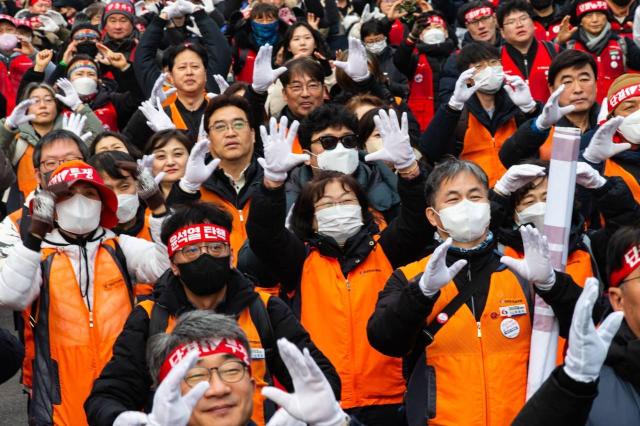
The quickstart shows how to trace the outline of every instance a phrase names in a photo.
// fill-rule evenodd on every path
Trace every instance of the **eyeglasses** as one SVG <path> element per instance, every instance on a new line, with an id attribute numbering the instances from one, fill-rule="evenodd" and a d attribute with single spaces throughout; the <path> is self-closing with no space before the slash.
<path id="1" fill-rule="evenodd" d="M 51 104 L 55 102 L 55 99 L 51 96 L 46 96 L 42 98 L 34 97 L 28 98 L 35 104 L 42 103 L 47 104 Z"/>
<path id="2" fill-rule="evenodd" d="M 202 245 L 192 245 L 186 246 L 176 251 L 176 253 L 181 253 L 186 260 L 191 261 L 196 259 L 200 256 L 203 251 L 209 254 L 214 257 L 224 257 L 229 255 L 230 251 L 229 244 L 221 242 L 209 242 Z"/>
<path id="3" fill-rule="evenodd" d="M 342 143 L 345 148 L 357 148 L 357 136 L 354 134 L 349 134 L 339 137 L 329 135 L 320 137 L 310 142 L 315 143 L 320 143 L 325 150 L 331 150 L 335 149 L 338 143 Z"/>
<path id="4" fill-rule="evenodd" d="M 237 132 L 245 129 L 248 125 L 248 121 L 241 119 L 235 119 L 231 123 L 223 122 L 218 122 L 214 123 L 214 125 L 209 128 L 209 131 L 212 131 L 216 133 L 223 133 L 229 130 L 230 128 Z"/>
<path id="5" fill-rule="evenodd" d="M 40 166 L 44 166 L 46 170 L 53 170 L 62 164 L 69 161 L 79 160 L 83 160 L 83 158 L 76 156 L 72 156 L 74 157 L 69 157 L 61 160 L 51 159 L 43 161 L 40 162 Z"/>
<path id="6" fill-rule="evenodd" d="M 325 209 L 331 207 L 347 205 L 358 205 L 359 201 L 356 199 L 346 199 L 348 200 L 336 201 L 326 202 L 319 204 L 314 205 L 315 210 L 320 210 Z"/>
<path id="7" fill-rule="evenodd" d="M 85 33 L 81 34 L 78 34 L 74 35 L 73 40 L 76 41 L 91 41 L 96 40 L 98 39 L 98 35 L 94 33 Z"/>
<path id="8" fill-rule="evenodd" d="M 627 282 L 633 281 L 639 279 L 640 279 L 640 276 L 638 276 L 638 277 L 626 279 L 620 282 L 619 285 L 619 286 Z"/>
<path id="9" fill-rule="evenodd" d="M 190 387 L 193 387 L 202 382 L 210 382 L 214 371 L 215 371 L 221 381 L 228 384 L 236 383 L 243 379 L 244 376 L 247 369 L 246 365 L 239 361 L 228 361 L 218 367 L 213 368 L 197 367 L 190 369 L 184 379 L 185 383 Z"/>
<path id="10" fill-rule="evenodd" d="M 468 28 L 469 27 L 475 27 L 481 24 L 487 24 L 489 20 L 493 18 L 494 15 L 488 15 L 490 16 L 485 16 L 476 20 L 467 23 Z"/>
<path id="11" fill-rule="evenodd" d="M 292 83 L 287 86 L 288 90 L 289 90 L 295 94 L 299 94 L 303 92 L 304 88 L 306 88 L 308 92 L 318 92 L 323 88 L 323 84 L 317 81 L 310 81 L 306 85 L 299 83 Z"/>
<path id="12" fill-rule="evenodd" d="M 511 26 L 517 24 L 524 24 L 531 20 L 530 16 L 526 15 L 524 15 L 517 18 L 508 20 L 503 22 L 503 26 Z"/>

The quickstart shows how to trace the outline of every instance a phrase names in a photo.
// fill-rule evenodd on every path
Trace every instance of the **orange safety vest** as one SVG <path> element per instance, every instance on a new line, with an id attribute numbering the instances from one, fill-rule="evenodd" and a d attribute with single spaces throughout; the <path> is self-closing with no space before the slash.
<path id="1" fill-rule="evenodd" d="M 251 317 L 250 308 L 248 307 L 242 311 L 237 319 L 238 324 L 247 336 L 251 350 L 251 368 L 252 378 L 255 380 L 256 386 L 253 396 L 253 409 L 252 420 L 260 426 L 266 425 L 265 416 L 265 401 L 261 393 L 261 389 L 271 384 L 265 356 L 267 348 L 265 348 L 262 342 L 256 325 Z M 146 311 L 149 318 L 151 319 L 154 305 L 154 301 L 146 300 L 138 304 Z M 256 290 L 260 300 L 266 310 L 269 301 L 270 295 L 259 290 Z M 169 315 L 166 332 L 170 333 L 173 329 L 175 325 L 175 317 Z"/>
<path id="2" fill-rule="evenodd" d="M 221 197 L 215 193 L 203 187 L 201 190 L 201 197 L 202 201 L 210 202 L 218 204 L 227 209 L 233 218 L 232 230 L 230 239 L 231 241 L 231 247 L 235 255 L 233 260 L 234 266 L 237 264 L 237 256 L 242 246 L 247 238 L 246 226 L 246 222 L 248 218 L 250 207 L 250 200 L 246 202 L 244 206 L 240 209 L 227 200 Z"/>
<path id="3" fill-rule="evenodd" d="M 420 126 L 420 130 L 424 131 L 432 119 L 434 114 L 434 101 L 435 97 L 434 88 L 433 73 L 426 54 L 419 54 L 419 57 L 414 76 L 410 83 L 409 97 L 407 103 L 414 115 Z"/>
<path id="4" fill-rule="evenodd" d="M 175 101 L 171 103 L 170 102 L 169 106 L 171 114 L 171 119 L 174 124 L 175 124 L 176 128 L 182 130 L 186 130 L 187 126 L 178 109 L 176 105 Z"/>
<path id="5" fill-rule="evenodd" d="M 368 341 L 366 328 L 368 320 L 374 310 L 378 295 L 393 270 L 380 245 L 371 241 L 375 245 L 369 255 L 345 277 L 342 272 L 338 260 L 332 257 L 323 256 L 317 249 L 312 249 L 304 263 L 300 289 L 301 307 L 301 323 L 309 333 L 313 341 L 336 368 L 342 383 L 342 396 L 341 405 L 344 409 L 376 405 L 401 403 L 405 389 L 405 382 L 402 375 L 402 359 L 385 356 L 372 348 Z"/>
<path id="6" fill-rule="evenodd" d="M 150 283 L 138 282 L 134 284 L 134 294 L 137 301 L 140 298 L 149 297 L 153 294 L 154 284 Z M 147 208 L 145 212 L 144 224 L 142 228 L 136 236 L 137 237 L 148 241 L 152 241 L 150 230 L 149 218 L 152 212 Z"/>
<path id="7" fill-rule="evenodd" d="M 515 120 L 513 118 L 499 128 L 493 136 L 489 132 L 472 113 L 468 112 L 468 123 L 464 138 L 463 152 L 459 155 L 461 159 L 475 162 L 483 169 L 488 176 L 490 187 L 493 187 L 499 178 L 507 171 L 501 162 L 498 153 L 505 140 L 513 134 L 517 128 Z"/>
<path id="8" fill-rule="evenodd" d="M 640 184 L 635 176 L 634 176 L 613 160 L 609 159 L 605 162 L 604 175 L 607 176 L 620 176 L 627 185 L 632 193 L 635 200 L 640 203 Z"/>
<path id="9" fill-rule="evenodd" d="M 35 190 L 37 186 L 37 182 L 35 174 L 35 169 L 33 163 L 33 156 L 34 148 L 31 144 L 27 144 L 27 147 L 24 153 L 19 160 L 16 169 L 16 180 L 19 191 L 20 191 L 25 199 L 31 192 Z"/>
<path id="10" fill-rule="evenodd" d="M 543 42 L 539 42 L 533 63 L 529 67 L 529 73 L 528 77 L 524 75 L 509 54 L 505 46 L 501 47 L 501 58 L 505 73 L 509 75 L 515 75 L 519 76 L 527 83 L 530 88 L 533 99 L 542 103 L 546 103 L 550 95 L 547 83 L 547 75 L 552 59 L 551 55 L 549 52 L 550 49 L 555 49 L 555 46 Z"/>
<path id="11" fill-rule="evenodd" d="M 465 303 L 443 326 L 427 349 L 427 362 L 435 369 L 436 381 L 436 417 L 429 420 L 429 426 L 459 426 L 510 425 L 525 402 L 531 331 L 530 307 L 525 294 L 515 275 L 507 269 L 492 273 L 487 301 L 479 322 Z M 426 324 L 430 323 L 451 301 L 458 293 L 456 286 L 452 281 L 443 287 Z M 428 257 L 400 269 L 409 280 L 424 272 Z M 526 313 L 509 318 L 500 313 L 502 307 L 524 305 Z"/>
<path id="12" fill-rule="evenodd" d="M 53 248 L 42 249 L 41 267 L 43 278 L 42 290 L 35 305 L 37 312 L 28 312 L 35 323 L 34 331 L 35 355 L 33 362 L 33 386 L 29 418 L 37 424 L 72 425 L 87 425 L 83 404 L 91 391 L 94 380 L 98 378 L 103 368 L 112 357 L 112 346 L 119 335 L 132 308 L 132 293 L 115 254 L 117 239 L 110 239 L 103 242 L 96 254 L 93 277 L 94 281 L 92 309 L 87 309 L 70 260 L 63 252 Z"/>

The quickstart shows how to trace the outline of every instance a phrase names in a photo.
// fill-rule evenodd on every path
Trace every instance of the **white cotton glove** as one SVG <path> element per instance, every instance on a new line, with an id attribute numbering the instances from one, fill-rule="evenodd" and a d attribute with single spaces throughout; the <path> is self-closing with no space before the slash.
<path id="1" fill-rule="evenodd" d="M 361 22 L 363 23 L 376 19 L 382 19 L 386 17 L 387 16 L 379 11 L 378 7 L 374 7 L 371 11 L 371 6 L 367 3 L 364 7 L 361 16 Z"/>
<path id="2" fill-rule="evenodd" d="M 217 168 L 221 160 L 219 159 L 214 159 L 207 164 L 205 164 L 205 160 L 206 156 L 209 151 L 209 147 L 210 141 L 207 139 L 200 139 L 192 149 L 187 162 L 184 176 L 182 178 L 179 183 L 180 187 L 187 192 L 195 192 L 199 190 L 201 186 Z"/>
<path id="3" fill-rule="evenodd" d="M 496 183 L 494 187 L 494 191 L 503 196 L 507 197 L 516 191 L 534 180 L 538 177 L 545 176 L 545 168 L 537 165 L 530 164 L 512 165 Z"/>
<path id="4" fill-rule="evenodd" d="M 42 26 L 37 29 L 38 31 L 45 32 L 50 32 L 54 33 L 60 30 L 60 26 L 52 17 L 45 15 L 40 15 L 39 14 L 38 19 L 42 24 Z"/>
<path id="5" fill-rule="evenodd" d="M 538 230 L 530 225 L 520 226 L 520 231 L 522 238 L 524 249 L 524 259 L 517 259 L 507 256 L 502 256 L 500 261 L 512 271 L 524 279 L 534 284 L 539 290 L 546 291 L 550 290 L 555 283 L 555 273 L 551 264 L 548 244 L 546 236 L 542 235 Z"/>
<path id="6" fill-rule="evenodd" d="M 216 4 L 220 3 L 225 0 L 203 0 L 202 2 L 204 10 L 208 14 L 214 11 L 215 7 L 215 3 Z"/>
<path id="7" fill-rule="evenodd" d="M 292 416 L 285 410 L 281 408 L 276 411 L 267 424 L 267 426 L 307 426 L 307 423 L 298 420 Z"/>
<path id="8" fill-rule="evenodd" d="M 63 91 L 64 95 L 56 94 L 55 97 L 72 110 L 74 111 L 83 104 L 77 92 L 70 81 L 65 78 L 61 78 L 56 81 L 56 86 L 60 88 Z"/>
<path id="9" fill-rule="evenodd" d="M 262 389 L 262 395 L 268 398 L 287 411 L 290 415 L 303 422 L 315 426 L 342 426 L 348 417 L 341 409 L 325 376 L 311 356 L 307 347 L 301 352 L 294 344 L 283 338 L 277 341 L 279 354 L 291 376 L 295 393 L 289 394 L 275 387 L 267 386 Z M 275 426 L 271 422 L 267 426 Z"/>
<path id="10" fill-rule="evenodd" d="M 287 173 L 296 166 L 310 159 L 309 154 L 296 154 L 292 153 L 292 148 L 297 132 L 299 125 L 298 121 L 294 120 L 287 132 L 288 119 L 284 114 L 280 120 L 279 126 L 274 116 L 270 120 L 270 129 L 268 134 L 264 125 L 260 125 L 260 132 L 264 148 L 264 157 L 257 160 L 264 170 L 264 175 L 268 180 L 276 182 L 284 182 L 287 177 Z"/>
<path id="11" fill-rule="evenodd" d="M 608 101 L 606 97 L 602 100 L 598 114 L 597 119 L 597 123 L 598 125 L 602 124 L 607 121 L 608 113 Z"/>
<path id="12" fill-rule="evenodd" d="M 342 61 L 334 61 L 335 66 L 342 69 L 353 81 L 358 82 L 364 81 L 370 77 L 370 73 L 368 67 L 367 55 L 365 47 L 361 41 L 353 37 L 349 37 L 349 42 L 348 57 L 346 62 Z"/>
<path id="13" fill-rule="evenodd" d="M 461 111 L 463 108 L 466 101 L 481 87 L 482 81 L 474 81 L 473 85 L 469 87 L 467 85 L 467 81 L 472 78 L 476 70 L 474 66 L 461 73 L 456 83 L 454 91 L 448 103 L 449 107 L 457 111 Z"/>
<path id="14" fill-rule="evenodd" d="M 35 103 L 30 99 L 25 99 L 18 104 L 13 110 L 11 114 L 6 118 L 5 125 L 8 129 L 14 131 L 21 125 L 35 119 L 35 114 L 27 114 L 27 109 Z"/>
<path id="15" fill-rule="evenodd" d="M 168 77 L 168 73 L 161 73 L 156 80 L 153 86 L 150 97 L 149 96 L 149 101 L 155 102 L 156 99 L 160 100 L 160 102 L 164 102 L 167 98 L 169 96 L 178 90 L 175 88 L 171 88 L 165 91 L 163 89 L 165 83 Z"/>
<path id="16" fill-rule="evenodd" d="M 419 282 L 419 285 L 424 295 L 428 297 L 434 296 L 437 292 L 454 278 L 467 264 L 467 260 L 459 260 L 449 267 L 446 264 L 446 254 L 452 243 L 452 238 L 448 238 L 445 242 L 441 244 L 435 249 L 428 262 L 424 272 Z"/>
<path id="17" fill-rule="evenodd" d="M 87 116 L 80 114 L 72 113 L 69 115 L 63 115 L 62 120 L 62 129 L 67 130 L 73 133 L 79 137 L 85 142 L 92 136 L 92 132 L 87 132 L 83 133 L 84 126 L 87 119 Z"/>
<path id="18" fill-rule="evenodd" d="M 536 103 L 532 96 L 529 86 L 520 76 L 514 75 L 505 75 L 506 84 L 503 86 L 511 101 L 525 113 L 529 113 L 536 107 Z"/>
<path id="19" fill-rule="evenodd" d="M 155 132 L 170 129 L 175 129 L 176 127 L 169 116 L 164 112 L 161 101 L 156 97 L 155 107 L 151 100 L 144 101 L 138 108 L 143 114 L 147 120 L 147 126 Z"/>
<path id="20" fill-rule="evenodd" d="M 183 15 L 182 11 L 179 9 L 179 5 L 175 1 L 174 3 L 170 3 L 161 10 L 161 14 L 164 14 L 163 13 L 167 15 L 168 19 L 174 19 L 172 18 L 182 17 Z"/>
<path id="21" fill-rule="evenodd" d="M 374 117 L 374 123 L 380 134 L 383 145 L 382 149 L 365 156 L 365 161 L 375 161 L 379 160 L 392 162 L 396 170 L 406 169 L 416 161 L 416 157 L 413 149 L 410 144 L 410 139 L 408 131 L 408 120 L 406 112 L 403 113 L 401 118 L 402 124 L 399 124 L 396 112 L 391 108 L 388 113 L 384 110 L 380 110 L 379 114 Z"/>
<path id="22" fill-rule="evenodd" d="M 202 34 L 193 16 L 189 16 L 189 20 L 191 23 L 191 25 L 186 25 L 185 28 L 189 31 L 196 36 L 201 38 Z"/>
<path id="23" fill-rule="evenodd" d="M 544 107 L 541 114 L 536 119 L 535 124 L 538 129 L 543 130 L 549 129 L 557 123 L 561 118 L 575 109 L 575 105 L 570 105 L 560 108 L 558 99 L 566 87 L 563 83 L 557 90 L 552 93 Z"/>
<path id="24" fill-rule="evenodd" d="M 189 1 L 185 0 L 176 0 L 175 4 L 177 5 L 178 9 L 182 14 L 183 16 L 192 14 L 198 9 L 196 5 L 193 3 Z"/>
<path id="25" fill-rule="evenodd" d="M 287 71 L 287 67 L 280 67 L 274 70 L 271 64 L 273 47 L 268 44 L 264 44 L 259 50 L 254 62 L 253 79 L 252 88 L 258 93 L 265 93 L 273 82 L 282 74 Z"/>
<path id="26" fill-rule="evenodd" d="M 583 157 L 588 161 L 595 164 L 600 163 L 630 148 L 632 144 L 628 143 L 613 143 L 613 137 L 624 118 L 622 117 L 614 117 L 609 120 L 600 126 L 593 136 L 587 147 L 583 153 Z"/>
<path id="27" fill-rule="evenodd" d="M 193 409 L 199 400 L 211 386 L 207 381 L 199 383 L 188 391 L 185 395 L 181 394 L 180 383 L 188 372 L 197 362 L 200 354 L 196 351 L 192 351 L 183 358 L 169 373 L 159 386 L 154 395 L 152 411 L 149 415 L 145 415 L 146 419 L 139 415 L 132 415 L 130 410 L 120 414 L 114 422 L 114 426 L 183 426 L 187 425 Z"/>
<path id="28" fill-rule="evenodd" d="M 345 16 L 342 20 L 342 26 L 347 30 L 351 30 L 353 25 L 360 21 L 361 21 L 361 19 L 358 15 L 354 14 L 350 14 Z"/>
<path id="29" fill-rule="evenodd" d="M 590 165 L 584 162 L 577 162 L 576 179 L 576 183 L 581 186 L 588 189 L 595 189 L 600 188 L 606 184 L 607 180 L 596 170 Z"/>
<path id="30" fill-rule="evenodd" d="M 149 155 L 145 155 L 140 159 L 137 160 L 138 169 L 141 173 L 143 170 L 147 170 L 152 175 L 153 162 L 155 158 L 155 154 L 151 154 Z M 154 178 L 155 183 L 158 185 L 160 184 L 166 175 L 166 172 L 159 172 Z"/>
<path id="31" fill-rule="evenodd" d="M 220 93 L 221 94 L 225 92 L 229 87 L 230 86 L 227 81 L 222 75 L 218 74 L 214 74 L 213 76 L 215 81 L 218 86 Z"/>
<path id="32" fill-rule="evenodd" d="M 577 302 L 574 310 L 569 333 L 568 348 L 563 369 L 568 376 L 577 381 L 586 383 L 593 382 L 597 379 L 608 352 L 610 345 L 624 318 L 623 311 L 613 312 L 607 316 L 596 330 L 592 317 L 592 310 L 598 297 L 599 287 L 597 279 L 591 277 L 586 279 L 584 288 Z"/>

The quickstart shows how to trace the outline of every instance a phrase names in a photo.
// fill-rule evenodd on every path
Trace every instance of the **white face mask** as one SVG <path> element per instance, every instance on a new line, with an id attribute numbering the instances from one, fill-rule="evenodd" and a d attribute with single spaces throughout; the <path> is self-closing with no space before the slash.
<path id="1" fill-rule="evenodd" d="M 118 202 L 117 217 L 120 224 L 129 222 L 135 217 L 138 210 L 140 204 L 139 199 L 137 194 L 117 194 Z"/>
<path id="2" fill-rule="evenodd" d="M 19 41 L 16 35 L 7 33 L 5 33 L 0 35 L 0 50 L 2 50 L 8 52 L 12 51 L 17 45 L 18 41 Z"/>
<path id="3" fill-rule="evenodd" d="M 446 39 L 446 34 L 440 29 L 436 28 L 432 28 L 425 31 L 421 34 L 420 38 L 423 43 L 430 45 L 438 44 L 443 43 Z"/>
<path id="4" fill-rule="evenodd" d="M 456 242 L 468 243 L 479 239 L 486 231 L 490 222 L 490 206 L 488 202 L 472 202 L 465 198 L 460 202 L 450 207 L 445 208 L 437 212 L 443 225 L 445 232 Z"/>
<path id="5" fill-rule="evenodd" d="M 475 74 L 473 78 L 476 83 L 480 85 L 479 91 L 484 93 L 491 94 L 498 92 L 502 86 L 504 81 L 504 73 L 503 68 L 500 64 L 496 66 L 488 66 Z"/>
<path id="6" fill-rule="evenodd" d="M 80 77 L 73 80 L 72 83 L 73 86 L 80 96 L 86 96 L 95 94 L 97 91 L 97 81 L 89 77 Z"/>
<path id="7" fill-rule="evenodd" d="M 546 202 L 538 202 L 526 208 L 520 212 L 516 212 L 516 224 L 520 225 L 524 225 L 528 223 L 532 223 L 538 230 L 543 231 L 544 227 L 544 218 L 546 210 Z"/>
<path id="8" fill-rule="evenodd" d="M 101 201 L 90 199 L 80 194 L 76 194 L 68 199 L 56 204 L 57 222 L 60 228 L 70 233 L 78 235 L 84 235 L 96 229 L 99 226 L 102 207 Z"/>
<path id="9" fill-rule="evenodd" d="M 381 53 L 387 46 L 387 44 L 386 40 L 381 40 L 381 41 L 370 43 L 366 43 L 365 46 L 366 50 L 372 54 L 377 55 Z"/>
<path id="10" fill-rule="evenodd" d="M 638 110 L 628 116 L 624 118 L 618 129 L 619 131 L 625 139 L 627 141 L 634 144 L 640 144 L 640 110 Z"/>
<path id="11" fill-rule="evenodd" d="M 345 244 L 346 240 L 357 233 L 363 225 L 362 210 L 360 205 L 337 205 L 316 211 L 315 216 L 318 227 L 318 234 L 333 238 L 341 247 Z"/>
<path id="12" fill-rule="evenodd" d="M 317 156 L 318 167 L 323 170 L 331 170 L 341 172 L 345 174 L 350 174 L 354 172 L 358 166 L 359 162 L 358 153 L 357 149 L 348 149 L 344 147 L 342 143 L 338 143 L 336 147 L 332 150 L 326 150 Z"/>

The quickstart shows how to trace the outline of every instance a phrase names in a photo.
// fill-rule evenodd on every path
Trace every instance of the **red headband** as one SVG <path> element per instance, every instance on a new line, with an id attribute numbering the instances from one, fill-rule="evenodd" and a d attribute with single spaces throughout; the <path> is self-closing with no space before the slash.
<path id="1" fill-rule="evenodd" d="M 616 287 L 629 275 L 640 265 L 640 245 L 631 246 L 625 254 L 623 259 L 623 263 L 621 267 L 611 273 L 609 282 L 611 287 Z"/>
<path id="2" fill-rule="evenodd" d="M 41 1 L 39 0 L 29 0 L 29 5 L 33 5 L 39 1 Z M 41 0 L 42 1 L 46 3 L 51 3 L 51 0 Z"/>
<path id="3" fill-rule="evenodd" d="M 433 24 L 440 25 L 445 28 L 446 28 L 446 24 L 443 18 L 437 15 L 431 15 L 428 20 L 429 24 Z"/>
<path id="4" fill-rule="evenodd" d="M 247 366 L 250 367 L 250 361 L 248 353 L 246 349 L 238 339 L 218 338 L 187 343 L 180 345 L 169 354 L 163 363 L 159 372 L 159 380 L 161 383 L 174 366 L 178 364 L 190 351 L 198 351 L 200 358 L 216 354 L 228 354 L 237 358 Z"/>
<path id="5" fill-rule="evenodd" d="M 478 8 L 474 8 L 465 13 L 464 18 L 466 24 L 468 24 L 474 20 L 481 17 L 490 16 L 494 15 L 494 10 L 489 7 L 480 7 Z"/>
<path id="6" fill-rule="evenodd" d="M 186 246 L 202 242 L 224 242 L 229 243 L 229 232 L 226 228 L 213 224 L 196 224 L 183 227 L 171 235 L 168 242 L 168 254 L 170 258 L 176 251 Z"/>
<path id="7" fill-rule="evenodd" d="M 612 95 L 608 100 L 608 109 L 610 113 L 620 104 L 629 98 L 636 97 L 640 96 L 640 83 L 636 84 L 622 88 L 617 92 Z"/>
<path id="8" fill-rule="evenodd" d="M 602 0 L 596 1 L 591 1 L 579 4 L 576 9 L 576 15 L 579 17 L 586 13 L 597 11 L 601 11 L 605 12 L 609 10 L 607 2 Z"/>

